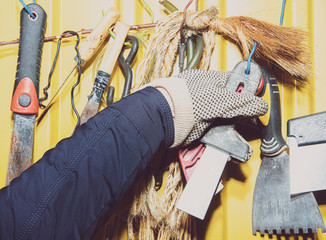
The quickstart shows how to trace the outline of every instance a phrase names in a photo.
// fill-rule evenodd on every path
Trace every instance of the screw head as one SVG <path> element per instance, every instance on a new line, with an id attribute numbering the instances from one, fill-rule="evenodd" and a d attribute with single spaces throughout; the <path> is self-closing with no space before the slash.
<path id="1" fill-rule="evenodd" d="M 23 95 L 19 96 L 18 100 L 19 104 L 23 107 L 26 107 L 30 105 L 31 101 L 30 95 L 29 97 L 27 94 L 21 94 Z"/>

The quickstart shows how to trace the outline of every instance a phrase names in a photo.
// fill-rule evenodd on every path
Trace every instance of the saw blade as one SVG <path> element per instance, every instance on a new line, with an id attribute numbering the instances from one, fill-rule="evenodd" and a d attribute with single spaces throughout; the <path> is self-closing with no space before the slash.
<path id="1" fill-rule="evenodd" d="M 18 176 L 31 165 L 33 152 L 34 131 L 35 121 L 35 115 L 23 115 L 14 113 L 13 116 L 14 123 L 10 150 L 8 170 L 6 183 L 9 184 L 12 180 Z"/>

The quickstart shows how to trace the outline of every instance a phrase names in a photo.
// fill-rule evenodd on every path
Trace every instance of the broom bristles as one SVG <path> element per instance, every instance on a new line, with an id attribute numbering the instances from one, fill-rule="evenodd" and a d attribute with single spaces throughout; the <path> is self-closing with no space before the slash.
<path id="1" fill-rule="evenodd" d="M 221 18 L 217 17 L 218 11 L 214 6 L 206 10 L 192 14 L 188 17 L 186 23 L 188 28 L 198 31 L 207 31 L 207 29 L 211 29 L 229 39 L 233 40 L 240 47 L 244 59 L 247 60 L 250 52 L 255 42 L 259 43 L 253 56 L 254 60 L 275 64 L 295 77 L 301 79 L 305 79 L 311 76 L 311 53 L 307 45 L 308 34 L 301 29 L 292 27 L 281 26 L 262 21 L 249 17 L 241 16 L 225 18 Z"/>
<path id="2" fill-rule="evenodd" d="M 311 75 L 311 54 L 306 44 L 307 42 L 307 32 L 297 28 L 280 26 L 257 20 L 253 18 L 240 16 L 241 17 L 233 17 L 222 19 L 223 18 L 216 19 L 216 23 L 215 25 L 221 34 L 223 34 L 237 42 L 241 47 L 244 59 L 247 59 L 254 43 L 258 43 L 253 59 L 266 61 L 269 63 L 274 63 L 297 78 L 304 79 Z"/>

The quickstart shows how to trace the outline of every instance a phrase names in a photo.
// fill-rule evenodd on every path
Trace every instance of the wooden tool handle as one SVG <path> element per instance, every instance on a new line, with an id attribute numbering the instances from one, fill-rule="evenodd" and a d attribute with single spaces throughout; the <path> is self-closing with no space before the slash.
<path id="1" fill-rule="evenodd" d="M 117 22 L 120 16 L 120 15 L 119 11 L 114 8 L 110 8 L 95 28 L 80 46 L 80 54 L 82 61 L 81 65 L 83 65 L 91 58 L 102 43 L 109 33 L 108 30 L 110 28 Z"/>
<path id="2" fill-rule="evenodd" d="M 119 21 L 115 24 L 113 35 L 114 33 L 115 37 L 111 37 L 108 43 L 108 45 L 98 70 L 100 70 L 109 74 L 111 74 L 116 63 L 123 46 L 123 44 L 125 40 L 129 30 L 130 26 L 126 24 Z"/>

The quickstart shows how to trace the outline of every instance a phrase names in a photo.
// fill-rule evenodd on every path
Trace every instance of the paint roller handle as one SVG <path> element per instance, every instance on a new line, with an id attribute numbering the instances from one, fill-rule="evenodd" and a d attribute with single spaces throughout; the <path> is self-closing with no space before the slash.
<path id="1" fill-rule="evenodd" d="M 269 109 L 267 113 L 259 118 L 261 127 L 262 141 L 260 149 L 262 154 L 266 156 L 276 156 L 278 155 L 287 149 L 287 145 L 282 135 L 281 126 L 281 116 L 280 97 L 278 85 L 277 81 L 273 73 L 269 69 L 264 67 L 262 69 L 264 81 L 264 86 L 261 92 L 258 96 L 262 97 L 269 105 Z"/>

